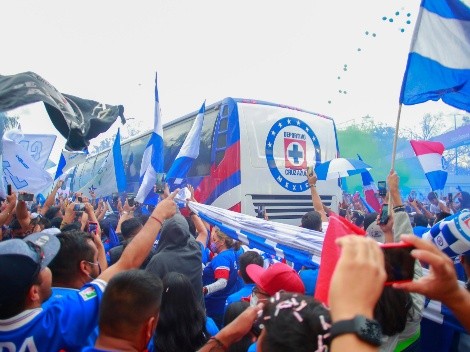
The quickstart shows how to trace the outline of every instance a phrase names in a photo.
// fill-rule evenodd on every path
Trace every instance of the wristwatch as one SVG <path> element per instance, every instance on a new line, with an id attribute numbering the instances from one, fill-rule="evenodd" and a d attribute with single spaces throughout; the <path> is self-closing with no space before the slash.
<path id="1" fill-rule="evenodd" d="M 372 320 L 365 317 L 366 316 L 358 315 L 352 319 L 348 320 L 344 320 L 338 321 L 332 324 L 330 331 L 331 340 L 340 335 L 352 333 L 357 335 L 357 337 L 363 341 L 375 346 L 380 346 L 381 344 L 382 333 L 380 324 L 376 320 Z"/>

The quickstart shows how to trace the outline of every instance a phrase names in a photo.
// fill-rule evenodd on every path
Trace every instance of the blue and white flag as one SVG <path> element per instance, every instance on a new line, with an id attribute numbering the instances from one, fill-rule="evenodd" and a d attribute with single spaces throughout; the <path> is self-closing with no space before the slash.
<path id="1" fill-rule="evenodd" d="M 174 187 L 179 187 L 183 182 L 194 161 L 199 156 L 200 140 L 203 125 L 205 110 L 205 101 L 201 107 L 197 116 L 180 150 L 166 176 L 166 181 L 172 191 Z"/>
<path id="2" fill-rule="evenodd" d="M 419 104 L 429 100 L 436 101 L 440 99 L 447 104 L 470 112 L 470 8 L 467 2 L 459 0 L 422 0 L 420 10 L 416 25 L 402 85 L 400 97 L 400 103 L 407 105 Z"/>
<path id="3" fill-rule="evenodd" d="M 19 142 L 30 154 L 33 159 L 34 160 L 45 169 L 57 137 L 56 135 L 44 134 L 23 134 L 23 138 Z"/>
<path id="4" fill-rule="evenodd" d="M 361 172 L 361 176 L 363 184 L 363 190 L 366 200 L 364 201 L 361 196 L 361 200 L 366 204 L 364 204 L 370 212 L 380 212 L 380 205 L 376 196 L 377 188 L 373 179 L 369 171 L 365 170 L 367 171 Z M 357 153 L 359 160 L 363 161 L 360 155 Z M 368 208 L 372 208 L 372 210 L 370 209 Z"/>
<path id="5" fill-rule="evenodd" d="M 90 190 L 93 190 L 96 197 L 101 197 L 108 196 L 116 192 L 124 192 L 126 188 L 126 178 L 124 168 L 124 164 L 122 158 L 120 140 L 120 130 L 118 129 L 113 145 L 101 166 L 91 180 L 78 190 L 74 191 L 82 192 L 86 195 L 90 195 Z"/>
<path id="6" fill-rule="evenodd" d="M 21 131 L 15 130 L 10 130 L 4 134 L 2 143 L 3 147 L 3 175 L 7 183 L 11 184 L 14 191 L 22 191 L 36 194 L 41 192 L 52 185 L 53 181 L 51 176 L 32 157 L 27 149 L 19 143 L 23 138 Z"/>
<path id="7" fill-rule="evenodd" d="M 191 210 L 204 220 L 211 224 L 219 227 L 224 233 L 250 247 L 258 249 L 268 254 L 276 256 L 301 265 L 315 268 L 320 264 L 324 235 L 323 233 L 303 228 L 297 226 L 273 222 L 247 215 L 219 208 L 189 201 L 188 204 Z"/>
<path id="8" fill-rule="evenodd" d="M 140 203 L 147 204 L 156 204 L 155 194 L 154 194 L 153 190 L 157 177 L 157 173 L 162 173 L 164 164 L 164 152 L 163 133 L 157 83 L 157 74 L 155 77 L 155 99 L 154 122 L 154 130 L 148 143 L 143 155 L 140 172 L 140 176 L 141 184 L 136 196 L 135 200 Z"/>
<path id="9" fill-rule="evenodd" d="M 64 174 L 65 174 L 70 170 L 81 163 L 85 162 L 88 154 L 88 150 L 82 151 L 69 151 L 64 149 L 61 154 L 54 179 L 55 181 Z"/>

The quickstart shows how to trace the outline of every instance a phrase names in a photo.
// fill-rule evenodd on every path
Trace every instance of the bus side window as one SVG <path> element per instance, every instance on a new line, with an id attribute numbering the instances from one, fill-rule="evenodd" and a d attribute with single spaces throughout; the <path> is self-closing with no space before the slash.
<path id="1" fill-rule="evenodd" d="M 215 132 L 214 136 L 215 158 L 215 162 L 218 166 L 224 157 L 227 146 L 228 121 L 229 116 L 228 105 L 224 105 L 221 110 L 222 111 L 220 115 L 216 124 Z"/>

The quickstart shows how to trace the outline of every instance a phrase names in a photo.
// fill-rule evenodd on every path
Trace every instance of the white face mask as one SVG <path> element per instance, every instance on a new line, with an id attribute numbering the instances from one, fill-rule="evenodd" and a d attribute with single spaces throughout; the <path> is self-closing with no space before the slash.
<path id="1" fill-rule="evenodd" d="M 257 298 L 256 294 L 252 293 L 251 295 L 250 302 L 250 307 L 255 307 L 257 305 L 258 301 L 258 296 Z"/>

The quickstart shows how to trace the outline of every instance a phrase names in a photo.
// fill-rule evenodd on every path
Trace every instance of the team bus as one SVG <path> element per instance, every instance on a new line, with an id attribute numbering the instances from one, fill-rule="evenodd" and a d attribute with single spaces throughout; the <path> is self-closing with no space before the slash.
<path id="1" fill-rule="evenodd" d="M 187 182 L 194 186 L 196 198 L 199 202 L 255 216 L 259 214 L 259 209 L 264 209 L 271 220 L 298 225 L 303 214 L 313 208 L 306 175 L 306 168 L 339 156 L 336 129 L 333 119 L 326 116 L 283 105 L 248 99 L 226 98 L 206 107 L 199 154 L 188 174 Z M 151 131 L 122 142 L 122 155 L 126 170 L 128 192 L 136 193 L 139 187 L 139 171 L 143 153 L 150 137 Z M 165 172 L 168 171 L 195 119 L 198 111 L 194 112 L 163 125 L 163 132 L 165 153 Z M 107 150 L 89 157 L 86 162 L 77 167 L 71 186 L 72 191 L 80 188 L 87 183 L 100 166 L 107 154 Z M 324 204 L 337 211 L 339 202 L 342 198 L 342 190 L 337 180 L 317 182 L 317 189 Z"/>

